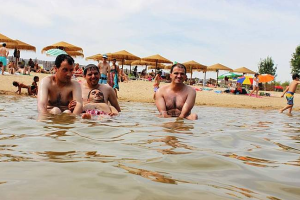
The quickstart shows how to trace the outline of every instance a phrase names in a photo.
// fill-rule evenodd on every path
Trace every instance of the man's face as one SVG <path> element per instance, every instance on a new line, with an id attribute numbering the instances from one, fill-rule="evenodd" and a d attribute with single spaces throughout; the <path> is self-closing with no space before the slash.
<path id="1" fill-rule="evenodd" d="M 100 78 L 100 75 L 97 69 L 93 68 L 89 68 L 88 70 L 87 68 L 87 72 L 85 76 L 84 77 L 89 87 L 93 87 L 97 86 Z"/>
<path id="2" fill-rule="evenodd" d="M 103 58 L 103 62 L 106 63 L 107 62 L 107 58 Z"/>
<path id="3" fill-rule="evenodd" d="M 68 60 L 64 60 L 61 64 L 61 66 L 57 69 L 56 67 L 56 76 L 60 82 L 67 83 L 71 82 L 71 79 L 73 74 L 74 66 L 69 64 L 67 61 Z"/>
<path id="4" fill-rule="evenodd" d="M 104 103 L 104 96 L 102 92 L 98 89 L 93 89 L 90 94 L 89 99 L 90 102 L 97 103 Z"/>
<path id="5" fill-rule="evenodd" d="M 172 82 L 177 83 L 182 83 L 186 80 L 186 76 L 184 68 L 174 67 L 172 73 L 170 75 L 171 80 L 172 78 Z"/>

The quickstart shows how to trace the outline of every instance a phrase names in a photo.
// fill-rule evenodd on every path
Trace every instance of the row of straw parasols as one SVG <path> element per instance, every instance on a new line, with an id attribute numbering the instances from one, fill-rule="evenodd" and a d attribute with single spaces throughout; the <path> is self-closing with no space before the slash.
<path id="1" fill-rule="evenodd" d="M 120 65 L 126 65 L 130 65 L 130 72 L 131 70 L 131 65 L 140 65 L 151 66 L 150 68 L 157 70 L 158 69 L 169 69 L 172 67 L 163 65 L 164 64 L 172 63 L 173 62 L 163 57 L 159 54 L 147 57 L 141 59 L 141 58 L 137 56 L 132 54 L 125 50 L 116 52 L 112 53 L 107 53 L 108 59 L 109 61 L 113 59 L 118 60 Z M 207 71 L 217 71 L 217 83 L 218 81 L 218 76 L 219 70 L 230 71 L 246 74 L 252 74 L 256 73 L 249 69 L 244 67 L 233 70 L 219 63 L 208 67 L 197 62 L 192 60 L 188 62 L 183 63 L 187 68 L 187 72 L 191 74 L 191 79 L 192 77 L 193 70 L 202 71 L 206 74 Z M 42 49 L 42 53 L 47 53 L 48 50 L 55 49 L 60 49 L 64 51 L 71 56 L 75 57 L 79 56 L 80 57 L 84 57 L 83 50 L 82 48 L 68 43 L 63 41 L 47 46 Z M 36 52 L 36 48 L 33 46 L 19 40 L 14 40 L 0 33 L 0 42 L 7 42 L 7 48 L 11 49 L 15 49 L 32 51 Z M 86 60 L 93 60 L 98 61 L 102 59 L 103 54 L 97 54 L 86 58 Z"/>

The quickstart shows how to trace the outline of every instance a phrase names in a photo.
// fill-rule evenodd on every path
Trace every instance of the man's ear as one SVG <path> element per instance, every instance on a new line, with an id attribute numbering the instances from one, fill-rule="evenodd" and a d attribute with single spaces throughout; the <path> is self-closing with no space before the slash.
<path id="1" fill-rule="evenodd" d="M 57 72 L 58 71 L 58 67 L 57 69 L 56 65 L 52 66 L 54 67 L 54 71 Z"/>

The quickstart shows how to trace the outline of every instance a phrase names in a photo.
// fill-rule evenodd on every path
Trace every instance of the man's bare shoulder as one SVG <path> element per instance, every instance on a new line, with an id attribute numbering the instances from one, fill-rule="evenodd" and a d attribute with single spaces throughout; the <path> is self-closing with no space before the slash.
<path id="1" fill-rule="evenodd" d="M 98 89 L 102 91 L 105 91 L 103 90 L 108 91 L 113 91 L 112 87 L 108 85 L 104 84 L 99 84 L 99 85 Z"/>
<path id="2" fill-rule="evenodd" d="M 187 87 L 188 91 L 196 92 L 196 90 L 192 87 L 188 85 L 185 86 Z"/>
<path id="3" fill-rule="evenodd" d="M 42 79 L 41 82 L 42 83 L 51 83 L 53 80 L 53 75 L 49 76 L 47 76 Z"/>
<path id="4" fill-rule="evenodd" d="M 71 80 L 72 86 L 79 87 L 81 87 L 81 85 L 78 81 L 74 80 Z"/>

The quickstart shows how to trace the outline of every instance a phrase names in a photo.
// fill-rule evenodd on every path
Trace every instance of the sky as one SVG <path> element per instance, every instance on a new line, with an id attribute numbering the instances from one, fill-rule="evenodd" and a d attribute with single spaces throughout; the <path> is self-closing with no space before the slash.
<path id="1" fill-rule="evenodd" d="M 277 67 L 277 75 L 276 80 L 282 82 L 291 80 L 291 74 L 290 62 L 292 55 L 300 44 L 300 0 L 294 0 L 167 0 L 50 0 L 46 1 L 36 0 L 11 0 L 1 1 L 0 22 L 1 26 L 0 33 L 14 39 L 20 40 L 36 47 L 37 53 L 21 51 L 21 57 L 53 61 L 56 59 L 40 53 L 43 47 L 62 41 L 82 47 L 85 57 L 100 53 L 116 52 L 124 49 L 142 58 L 156 54 L 160 54 L 171 61 L 184 62 L 192 60 L 207 66 L 220 63 L 233 69 L 245 67 L 257 72 L 260 60 L 270 56 Z M 85 65 L 94 62 L 76 58 L 75 62 Z M 215 77 L 217 73 L 211 72 L 206 77 Z M 195 73 L 199 78 L 203 78 L 203 73 Z M 11 56 L 13 51 L 9 51 Z"/>

